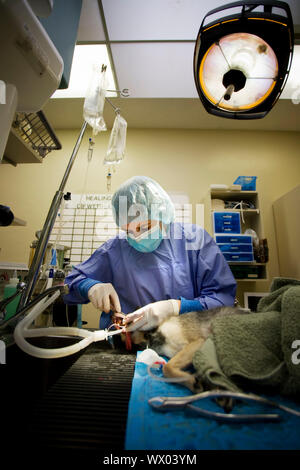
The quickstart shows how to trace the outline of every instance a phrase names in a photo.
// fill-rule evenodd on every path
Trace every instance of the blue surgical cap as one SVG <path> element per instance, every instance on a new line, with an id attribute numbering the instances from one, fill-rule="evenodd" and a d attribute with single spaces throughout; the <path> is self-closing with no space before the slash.
<path id="1" fill-rule="evenodd" d="M 175 213 L 174 206 L 169 196 L 166 192 L 157 182 L 150 178 L 145 176 L 135 176 L 124 182 L 114 194 L 112 198 L 112 206 L 116 224 L 120 227 L 125 226 L 132 221 L 139 222 L 147 220 L 157 220 L 161 221 L 165 224 L 169 224 L 174 221 L 174 215 Z"/>

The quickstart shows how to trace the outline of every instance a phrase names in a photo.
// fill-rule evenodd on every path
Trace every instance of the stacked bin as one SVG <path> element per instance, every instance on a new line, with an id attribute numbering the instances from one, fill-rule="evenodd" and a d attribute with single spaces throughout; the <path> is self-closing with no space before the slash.
<path id="1" fill-rule="evenodd" d="M 218 246 L 228 262 L 253 262 L 254 260 L 252 237 L 248 235 L 241 234 L 240 214 L 233 212 L 213 212 L 213 226 L 215 239 Z"/>

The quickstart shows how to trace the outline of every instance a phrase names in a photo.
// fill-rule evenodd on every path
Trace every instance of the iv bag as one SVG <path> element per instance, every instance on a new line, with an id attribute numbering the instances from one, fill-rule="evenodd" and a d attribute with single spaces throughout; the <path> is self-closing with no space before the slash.
<path id="1" fill-rule="evenodd" d="M 117 114 L 114 122 L 110 137 L 107 151 L 106 156 L 104 159 L 104 164 L 108 165 L 112 165 L 120 163 L 124 159 L 125 151 L 126 140 L 127 124 L 126 120 L 119 114 Z"/>
<path id="2" fill-rule="evenodd" d="M 97 135 L 99 131 L 105 131 L 107 130 L 105 122 L 103 116 L 103 110 L 105 102 L 105 98 L 107 89 L 106 68 L 104 65 L 101 70 L 99 66 L 93 65 L 93 70 L 88 89 L 84 103 L 83 116 L 85 120 L 93 129 L 93 135 Z"/>

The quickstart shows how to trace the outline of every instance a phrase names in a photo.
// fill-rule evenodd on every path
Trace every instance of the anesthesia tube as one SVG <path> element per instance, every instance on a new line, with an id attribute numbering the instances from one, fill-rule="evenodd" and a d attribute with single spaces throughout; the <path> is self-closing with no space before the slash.
<path id="1" fill-rule="evenodd" d="M 83 329 L 66 327 L 31 328 L 29 328 L 34 319 L 60 296 L 60 292 L 56 291 L 46 300 L 42 299 L 39 303 L 34 306 L 31 311 L 23 320 L 19 322 L 14 331 L 14 338 L 17 345 L 25 352 L 32 356 L 45 359 L 64 357 L 76 353 L 85 348 L 93 342 L 95 342 L 108 339 L 108 337 L 116 334 L 120 334 L 123 330 L 110 331 L 106 330 L 91 331 Z M 52 349 L 45 349 L 34 346 L 27 342 L 25 338 L 34 337 L 40 337 L 43 336 L 67 336 L 82 337 L 83 339 L 77 343 L 67 347 Z"/>

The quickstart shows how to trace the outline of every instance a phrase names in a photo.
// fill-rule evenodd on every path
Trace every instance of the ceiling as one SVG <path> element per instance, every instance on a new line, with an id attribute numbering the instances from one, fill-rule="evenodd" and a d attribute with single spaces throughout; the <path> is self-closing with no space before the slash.
<path id="1" fill-rule="evenodd" d="M 294 99 L 280 99 L 270 113 L 264 119 L 251 121 L 240 121 L 219 118 L 206 113 L 198 97 L 193 78 L 193 56 L 195 41 L 202 20 L 209 10 L 227 4 L 230 0 L 101 0 L 83 0 L 77 40 L 78 44 L 102 43 L 107 45 L 117 89 L 129 89 L 130 96 L 126 98 L 111 98 L 111 102 L 120 108 L 130 128 L 177 128 L 210 129 L 285 130 L 300 131 L 300 104 L 297 105 L 298 91 L 294 90 Z M 45 113 L 54 129 L 81 127 L 82 120 L 83 99 L 74 98 L 64 99 L 50 99 L 44 109 Z M 300 0 L 289 0 L 294 22 L 296 41 L 300 32 Z M 104 114 L 108 127 L 112 125 L 114 117 L 113 108 L 106 102 Z M 284 92 L 289 92 L 287 84 Z"/>

